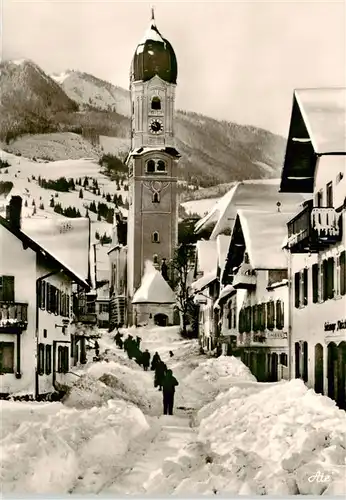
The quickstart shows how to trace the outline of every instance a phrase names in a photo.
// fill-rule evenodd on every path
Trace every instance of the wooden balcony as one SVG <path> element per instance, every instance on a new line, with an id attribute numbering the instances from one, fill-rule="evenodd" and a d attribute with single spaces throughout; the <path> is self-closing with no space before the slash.
<path id="1" fill-rule="evenodd" d="M 289 221 L 287 225 L 288 229 L 288 235 L 287 246 L 292 253 L 305 253 L 318 252 L 341 240 L 342 234 L 342 227 L 340 214 L 333 208 L 319 207 L 313 207 L 311 202 L 302 211 Z"/>
<path id="2" fill-rule="evenodd" d="M 232 285 L 235 289 L 255 289 L 257 282 L 257 278 L 254 272 L 249 264 L 242 264 L 239 268 L 238 272 L 234 276 L 233 280 Z"/>
<path id="3" fill-rule="evenodd" d="M 27 313 L 28 305 L 27 303 L 11 302 L 0 302 L 0 333 L 20 333 L 27 329 L 28 320 L 27 319 Z"/>

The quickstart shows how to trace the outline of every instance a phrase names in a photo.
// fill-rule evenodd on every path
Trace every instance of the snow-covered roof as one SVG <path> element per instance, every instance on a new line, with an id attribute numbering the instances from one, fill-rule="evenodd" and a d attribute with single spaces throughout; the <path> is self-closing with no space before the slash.
<path id="1" fill-rule="evenodd" d="M 346 88 L 316 88 L 314 89 L 297 89 L 294 93 L 306 126 L 315 152 L 320 154 L 334 152 L 346 153 Z"/>
<path id="2" fill-rule="evenodd" d="M 235 289 L 232 285 L 228 284 L 222 289 L 217 300 L 214 305 L 214 309 L 215 308 L 219 307 L 219 304 L 221 300 L 225 298 L 233 292 L 235 291 Z"/>
<path id="3" fill-rule="evenodd" d="M 217 279 L 217 274 L 216 269 L 213 270 L 208 272 L 203 276 L 191 284 L 191 287 L 193 291 L 198 292 L 196 291 L 201 291 L 214 281 Z"/>
<path id="4" fill-rule="evenodd" d="M 83 218 L 69 219 L 63 216 L 62 218 L 48 219 L 22 218 L 22 232 L 30 237 L 73 272 L 83 280 L 89 279 L 89 254 L 90 222 L 88 218 Z"/>
<path id="5" fill-rule="evenodd" d="M 217 260 L 218 256 L 217 251 L 217 245 L 216 240 L 201 240 L 196 243 L 197 263 L 197 271 L 205 274 L 205 273 L 216 270 L 217 266 Z"/>
<path id="6" fill-rule="evenodd" d="M 268 180 L 256 180 L 239 182 L 224 196 L 205 218 L 200 221 L 196 226 L 195 231 L 199 232 L 212 224 L 216 220 L 216 224 L 209 239 L 216 239 L 217 236 L 227 231 L 229 235 L 232 231 L 238 209 L 252 209 L 256 207 L 257 212 L 261 212 L 276 209 L 276 204 L 280 201 L 282 212 L 291 212 L 296 210 L 298 205 L 304 201 L 305 196 L 299 193 L 279 193 L 279 187 L 280 179 L 272 179 Z"/>
<path id="7" fill-rule="evenodd" d="M 135 293 L 132 302 L 133 304 L 144 303 L 175 303 L 176 301 L 175 295 L 169 285 L 163 277 L 161 273 L 155 269 L 152 265 L 146 263 L 146 269 L 142 279 L 141 285 Z"/>
<path id="8" fill-rule="evenodd" d="M 287 233 L 287 222 L 294 215 L 294 211 L 290 214 L 278 212 L 261 212 L 245 210 L 238 210 L 238 215 L 244 238 L 246 250 L 248 254 L 251 267 L 258 270 L 268 270 L 287 269 L 287 257 L 282 247 L 282 243 Z"/>
<path id="9" fill-rule="evenodd" d="M 217 244 L 218 266 L 220 267 L 221 273 L 222 275 L 223 268 L 224 268 L 228 252 L 229 246 L 229 244 L 231 240 L 231 236 L 221 234 L 219 235 L 218 235 L 216 240 Z"/>

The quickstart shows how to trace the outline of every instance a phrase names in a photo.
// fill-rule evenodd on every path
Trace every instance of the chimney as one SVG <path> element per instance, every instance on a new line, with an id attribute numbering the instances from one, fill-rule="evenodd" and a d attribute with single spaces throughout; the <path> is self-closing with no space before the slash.
<path id="1" fill-rule="evenodd" d="M 16 195 L 17 196 L 12 196 L 8 206 L 6 208 L 6 218 L 14 228 L 19 229 L 21 228 L 21 217 L 22 203 L 22 199 L 21 197 Z"/>

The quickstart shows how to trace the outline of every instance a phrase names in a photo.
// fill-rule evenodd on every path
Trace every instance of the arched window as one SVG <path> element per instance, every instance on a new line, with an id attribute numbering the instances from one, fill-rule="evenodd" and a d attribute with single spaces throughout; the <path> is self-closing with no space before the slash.
<path id="1" fill-rule="evenodd" d="M 160 201 L 159 193 L 155 192 L 154 194 L 153 192 L 152 201 L 154 203 L 159 203 Z"/>
<path id="2" fill-rule="evenodd" d="M 151 109 L 156 110 L 161 110 L 161 101 L 159 97 L 156 96 L 152 98 L 151 105 Z"/>
<path id="3" fill-rule="evenodd" d="M 160 239 L 159 241 L 159 233 L 160 232 L 157 231 L 153 232 L 152 237 L 152 242 L 157 243 L 159 243 Z"/>
<path id="4" fill-rule="evenodd" d="M 153 160 L 149 160 L 147 163 L 147 172 L 155 172 L 155 161 Z"/>
<path id="5" fill-rule="evenodd" d="M 166 171 L 166 165 L 164 161 L 162 160 L 158 160 L 157 165 L 157 170 L 158 172 L 162 172 Z"/>
<path id="6" fill-rule="evenodd" d="M 158 264 L 158 256 L 159 255 L 155 254 L 153 256 L 153 264 L 156 265 Z"/>

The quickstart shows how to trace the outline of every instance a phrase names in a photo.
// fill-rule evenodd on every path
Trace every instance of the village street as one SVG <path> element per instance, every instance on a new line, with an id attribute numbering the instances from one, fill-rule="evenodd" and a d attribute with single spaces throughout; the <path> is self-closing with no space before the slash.
<path id="1" fill-rule="evenodd" d="M 130 494 L 213 493 L 256 494 L 338 493 L 344 491 L 345 443 L 344 433 L 345 413 L 337 408 L 334 402 L 309 390 L 298 380 L 270 384 L 256 382 L 246 366 L 234 357 L 209 358 L 199 354 L 198 342 L 181 340 L 176 327 L 137 330 L 132 333 L 142 336 L 142 347 L 158 353 L 173 371 L 179 382 L 173 416 L 162 416 L 162 393 L 153 387 L 153 371 L 145 372 L 116 347 L 111 334 L 105 333 L 100 342 L 103 361 L 95 363 L 91 362 L 73 373 L 77 382 L 63 403 L 43 403 L 2 401 L 1 467 L 3 492 L 106 494 Z M 170 359 L 169 350 L 175 353 Z"/>

